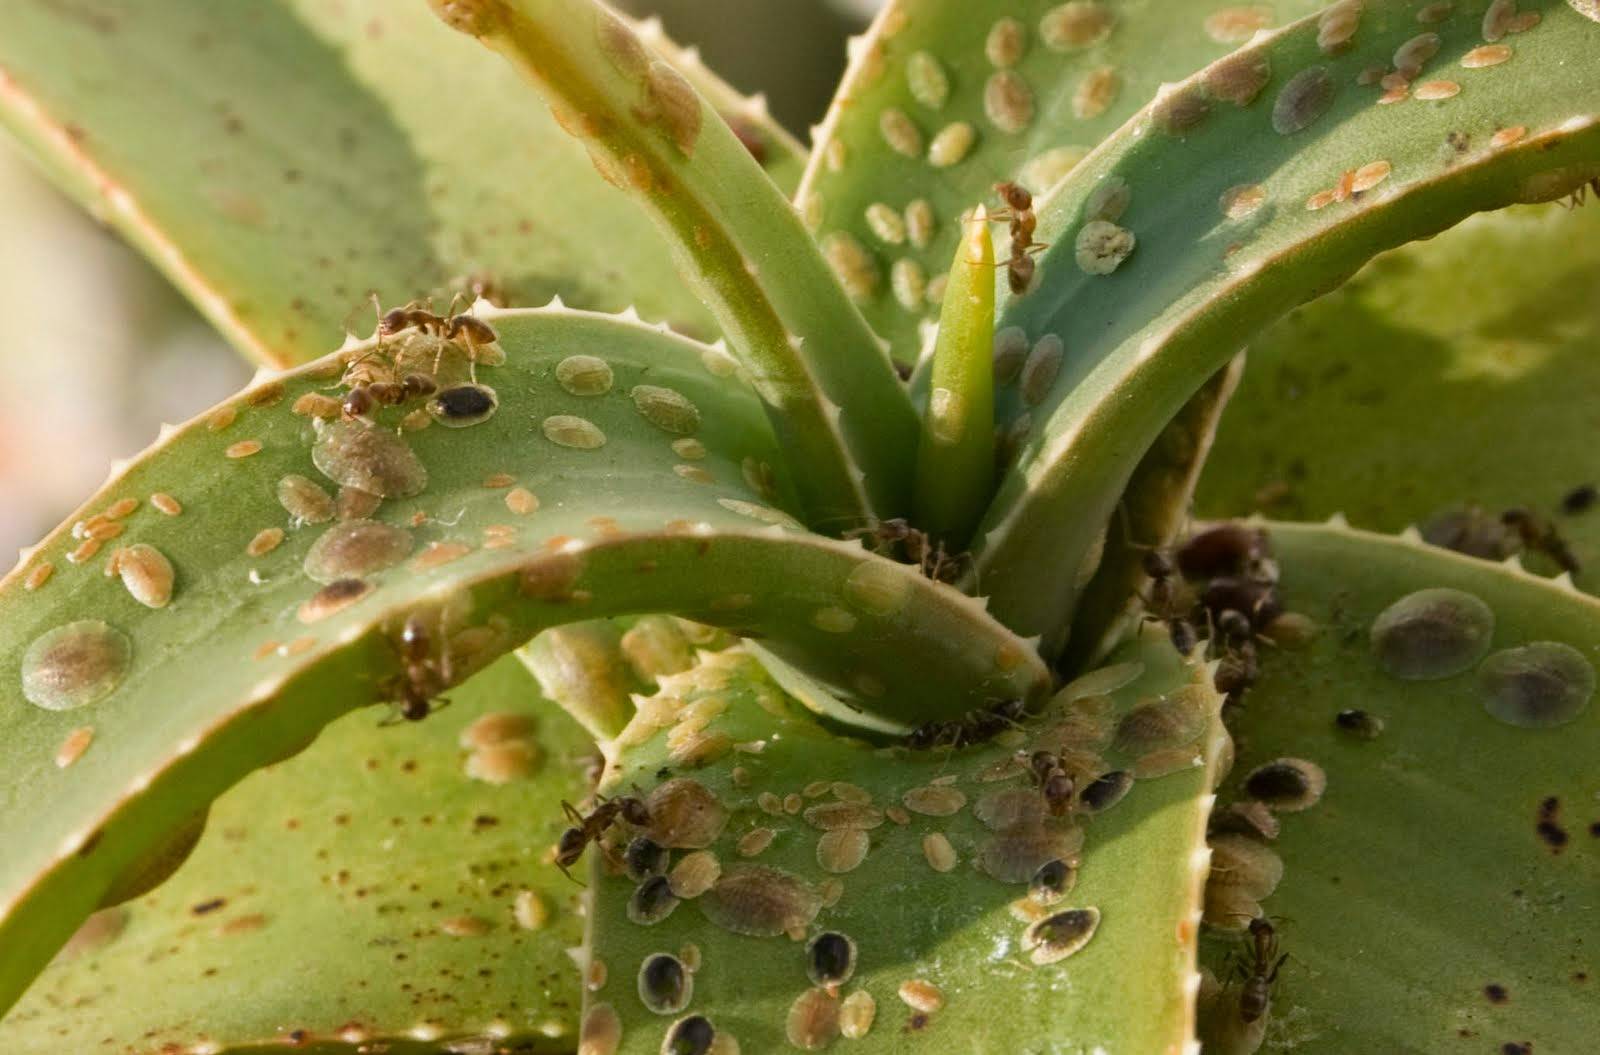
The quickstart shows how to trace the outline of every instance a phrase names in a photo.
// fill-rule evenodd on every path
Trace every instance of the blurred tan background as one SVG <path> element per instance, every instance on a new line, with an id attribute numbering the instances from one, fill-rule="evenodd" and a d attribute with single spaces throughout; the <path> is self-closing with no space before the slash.
<path id="1" fill-rule="evenodd" d="M 101 482 L 113 460 L 131 456 L 153 441 L 160 423 L 185 420 L 244 385 L 252 372 L 142 259 L 43 181 L 0 131 L 0 362 L 5 362 L 7 383 L 0 386 L 0 570 L 10 565 L 9 554 L 34 543 Z M 821 118 L 844 63 L 844 37 L 859 30 L 878 0 L 632 0 L 618 4 L 637 15 L 658 14 L 675 40 L 699 46 L 708 64 L 745 92 L 766 92 L 773 114 L 805 142 L 807 127 Z"/>

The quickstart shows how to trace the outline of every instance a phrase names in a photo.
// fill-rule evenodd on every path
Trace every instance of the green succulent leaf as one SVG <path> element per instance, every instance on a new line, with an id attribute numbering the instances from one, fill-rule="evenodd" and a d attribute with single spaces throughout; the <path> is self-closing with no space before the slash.
<path id="1" fill-rule="evenodd" d="M 1145 566 L 1146 557 L 1180 537 L 1190 520 L 1194 491 L 1211 450 L 1214 434 L 1244 370 L 1245 357 L 1241 354 L 1215 375 L 1169 423 L 1139 463 L 1107 529 L 1091 579 L 1085 585 L 1079 614 L 1063 660 L 1069 669 L 1082 669 L 1097 661 L 1127 635 L 1129 624 L 1143 615 L 1143 590 L 1149 579 Z"/>
<path id="2" fill-rule="evenodd" d="M 1382 255 L 1339 290 L 1294 313 L 1251 344 L 1250 363 L 1202 480 L 1198 507 L 1208 517 L 1258 510 L 1281 518 L 1317 519 L 1343 511 L 1356 525 L 1394 533 L 1412 524 L 1443 540 L 1457 513 L 1479 506 L 1477 553 L 1506 555 L 1521 544 L 1516 534 L 1497 523 L 1502 510 L 1521 507 L 1550 522 L 1582 567 L 1573 578 L 1591 591 L 1600 561 L 1600 508 L 1562 513 L 1562 500 L 1580 485 L 1600 483 L 1593 451 L 1593 392 L 1600 390 L 1600 305 L 1590 293 L 1600 282 L 1600 210 L 1547 205 L 1481 216 L 1436 238 Z M 1560 568 L 1547 552 L 1523 550 L 1529 569 L 1552 574 Z M 1515 261 L 1515 275 L 1484 266 L 1485 261 Z"/>
<path id="3" fill-rule="evenodd" d="M 588 969 L 600 981 L 587 996 L 582 1035 L 593 1040 L 620 1033 L 620 1052 L 655 1054 L 681 1018 L 701 1015 L 747 1051 L 818 1050 L 842 1035 L 862 1052 L 923 1050 L 1026 1051 L 1047 1039 L 1066 1050 L 1179 1051 L 1191 1033 L 1200 841 L 1215 761 L 1225 742 L 1205 672 L 1181 661 L 1157 633 L 1119 652 L 1112 665 L 1063 690 L 1040 715 L 978 747 L 888 750 L 823 731 L 740 651 L 721 653 L 690 673 L 667 679 L 609 750 L 603 790 L 642 797 L 651 815 L 643 835 L 672 851 L 670 862 L 651 864 L 618 827 L 611 852 L 622 868 L 594 853 Z M 1053 750 L 1082 785 L 1110 769 L 1144 774 L 1122 802 L 1097 814 L 1050 818 L 1025 761 L 1030 749 Z M 823 934 L 843 935 L 854 949 L 850 977 L 813 973 L 814 947 Z M 1059 896 L 1030 900 L 1029 880 L 1040 865 L 1055 858 L 1075 865 Z M 693 769 L 681 761 L 700 741 L 732 740 L 740 749 Z M 1051 942 L 1036 938 L 1046 917 L 1055 917 Z"/>
<path id="4" fill-rule="evenodd" d="M 887 357 L 807 236 L 788 200 L 762 173 L 736 135 L 720 122 L 705 120 L 705 102 L 674 68 L 650 58 L 632 29 L 590 0 L 431 0 L 442 19 L 500 53 L 547 96 L 565 128 L 585 144 L 605 178 L 632 192 L 672 243 L 691 282 L 713 311 L 771 415 L 796 479 L 810 524 L 837 532 L 904 511 L 909 501 L 917 419 Z"/>
<path id="5" fill-rule="evenodd" d="M 714 324 L 679 278 L 661 240 L 616 191 L 594 178 L 590 162 L 543 108 L 530 103 L 516 77 L 440 26 L 418 2 L 264 0 L 248 8 L 170 0 L 90 0 L 66 5 L 26 3 L 12 11 L 0 47 L 0 117 L 69 191 L 146 253 L 229 340 L 257 362 L 280 367 L 320 356 L 345 330 L 370 326 L 369 292 L 391 305 L 431 295 L 441 304 L 478 282 L 503 302 L 537 305 L 557 294 L 579 307 L 615 311 L 632 305 L 697 336 L 714 336 Z M 654 31 L 649 36 L 763 155 L 774 178 L 792 182 L 798 148 L 769 119 Z"/>
<path id="6" fill-rule="evenodd" d="M 1231 721 L 1240 747 L 1238 763 L 1218 798 L 1224 805 L 1273 786 L 1249 779 L 1257 767 L 1285 757 L 1312 763 L 1327 781 L 1318 802 L 1302 812 L 1279 812 L 1280 833 L 1267 851 L 1282 860 L 1282 880 L 1262 904 L 1288 956 L 1273 993 L 1266 1049 L 1305 1052 L 1494 1050 L 1583 1050 L 1600 1027 L 1600 1005 L 1594 998 L 1595 950 L 1600 941 L 1600 812 L 1596 809 L 1593 759 L 1600 748 L 1600 714 L 1593 705 L 1594 663 L 1600 659 L 1600 603 L 1568 586 L 1415 542 L 1331 525 L 1266 524 L 1282 568 L 1283 601 L 1321 627 L 1303 649 L 1263 651 L 1262 677 Z M 1493 627 L 1477 636 L 1475 619 L 1440 623 L 1453 608 L 1411 623 L 1378 617 L 1415 591 L 1441 589 L 1480 599 Z M 1215 1036 L 1237 1013 L 1237 979 L 1212 996 L 1205 1026 Z M 1251 962 L 1238 943 L 1221 939 L 1208 943 L 1207 961 L 1225 981 L 1229 960 Z M 1335 716 L 1352 708 L 1382 722 L 1380 727 Z M 1507 651 L 1526 660 L 1505 678 Z M 1218 1044 L 1207 1052 L 1255 1050 Z"/>
<path id="7" fill-rule="evenodd" d="M 1600 173 L 1600 67 L 1591 61 L 1600 25 L 1564 2 L 1524 4 L 1524 33 L 1485 22 L 1485 4 L 1455 4 L 1439 21 L 1420 26 L 1414 5 L 1394 2 L 1347 4 L 1264 37 L 1172 88 L 1104 144 L 1039 204 L 1040 276 L 1036 289 L 1005 302 L 998 323 L 1064 352 L 1059 374 L 1031 407 L 1002 391 L 999 411 L 1026 440 L 980 530 L 974 569 L 998 616 L 1022 632 L 1043 634 L 1046 655 L 1060 651 L 1078 595 L 1073 579 L 1109 519 L 1137 462 L 1182 405 L 1252 334 L 1296 305 L 1336 286 L 1378 251 L 1436 233 L 1476 211 L 1567 196 Z M 1064 524 L 1062 531 L 1039 532 L 1038 523 Z"/>
<path id="8" fill-rule="evenodd" d="M 570 1051 L 578 1022 L 579 983 L 566 950 L 581 943 L 580 889 L 540 857 L 566 823 L 559 803 L 588 794 L 584 760 L 594 749 L 580 728 L 550 706 L 514 659 L 503 659 L 451 693 L 451 707 L 415 727 L 385 728 L 369 713 L 351 714 L 332 723 L 306 752 L 250 776 L 215 802 L 200 845 L 171 879 L 149 895 L 94 915 L 0 1026 L 0 1045 L 20 1055 L 93 1049 L 234 1051 L 243 1048 L 350 1051 L 362 1043 L 405 1052 L 487 1041 L 527 1051 Z M 78 765 L 89 767 L 110 745 L 94 743 Z"/>
<path id="9" fill-rule="evenodd" d="M 967 0 L 891 0 L 865 36 L 852 42 L 852 63 L 823 123 L 797 201 L 822 244 L 854 244 L 865 278 L 852 288 L 863 311 L 902 363 L 916 360 L 921 346 L 919 327 L 938 311 L 941 283 L 959 237 L 958 216 L 978 201 L 991 201 L 995 181 L 1012 180 L 1041 195 L 1151 98 L 1164 83 L 1186 76 L 1250 39 L 1256 30 L 1281 25 L 1323 7 L 1323 0 L 1283 0 L 1228 6 L 1213 0 L 1165 0 L 1156 4 L 1109 0 Z M 954 149 L 969 133 L 971 142 L 962 153 Z"/>
<path id="10" fill-rule="evenodd" d="M 475 369 L 463 345 L 415 330 L 259 382 L 236 399 L 166 435 L 145 456 L 116 470 L 104 489 L 0 582 L 8 616 L 0 630 L 0 677 L 8 686 L 0 719 L 6 778 L 0 788 L 0 942 L 0 1005 L 7 1005 L 86 914 L 151 887 L 183 858 L 203 822 L 205 805 L 247 772 L 300 751 L 329 720 L 366 703 L 409 700 L 413 708 L 550 625 L 634 612 L 670 612 L 759 636 L 843 697 L 905 723 L 964 712 L 983 696 L 1034 696 L 1049 680 L 1032 648 L 987 617 L 977 602 L 852 544 L 805 533 L 780 507 L 793 502 L 765 416 L 724 353 L 629 319 L 550 309 L 489 313 L 499 342 L 477 347 Z M 421 369 L 442 387 L 436 397 L 378 411 L 372 422 L 340 416 L 341 381 L 380 384 Z M 68 766 L 70 744 L 88 734 L 98 746 L 92 757 Z"/>
<path id="11" fill-rule="evenodd" d="M 918 453 L 915 512 L 920 528 L 957 550 L 963 549 L 991 494 L 995 459 L 993 420 L 994 250 L 986 219 L 981 214 L 968 225 L 969 237 L 957 248 L 929 372 L 929 401 L 924 413 Z"/>

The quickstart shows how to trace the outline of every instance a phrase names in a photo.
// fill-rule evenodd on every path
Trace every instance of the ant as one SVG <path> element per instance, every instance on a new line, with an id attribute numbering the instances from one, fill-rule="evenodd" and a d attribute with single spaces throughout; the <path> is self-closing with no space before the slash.
<path id="1" fill-rule="evenodd" d="M 568 802 L 562 801 L 563 812 L 574 825 L 563 831 L 556 845 L 555 865 L 569 878 L 577 882 L 568 869 L 576 864 L 589 844 L 598 842 L 619 816 L 630 824 L 640 827 L 650 824 L 650 814 L 643 800 L 634 796 L 623 796 L 607 800 L 597 795 L 600 803 L 586 816 Z"/>
<path id="2" fill-rule="evenodd" d="M 1026 702 L 1020 698 L 1011 698 L 981 709 L 974 710 L 958 719 L 928 722 L 918 726 L 907 737 L 906 745 L 913 750 L 925 750 L 943 746 L 959 748 L 989 740 L 1006 728 L 1017 726 L 1026 714 Z"/>
<path id="3" fill-rule="evenodd" d="M 1006 262 L 1009 288 L 1013 294 L 1019 296 L 1027 292 L 1031 285 L 1036 269 L 1033 254 L 1046 247 L 1044 243 L 1034 242 L 1033 237 L 1038 220 L 1034 212 L 1032 193 L 1017 183 L 1007 181 L 995 184 L 994 188 L 1007 207 L 1007 211 L 994 214 L 995 219 L 1008 219 L 1010 226 L 1010 255 Z"/>
<path id="4" fill-rule="evenodd" d="M 450 667 L 448 656 L 443 654 L 437 663 L 432 657 L 433 646 L 432 635 L 419 615 L 410 615 L 401 628 L 398 650 L 405 672 L 388 683 L 392 711 L 379 725 L 384 726 L 396 724 L 402 721 L 417 722 L 448 705 L 448 700 L 434 700 L 450 681 Z"/>
<path id="5" fill-rule="evenodd" d="M 476 381 L 475 368 L 479 359 L 479 346 L 495 345 L 499 336 L 490 324 L 469 313 L 458 313 L 454 310 L 463 295 L 456 294 L 445 316 L 435 314 L 430 307 L 418 306 L 415 302 L 380 313 L 377 329 L 378 340 L 412 329 L 447 342 L 458 342 L 466 347 L 472 380 Z M 441 343 L 436 351 L 432 373 L 438 375 L 446 345 Z M 379 309 L 379 303 L 374 293 L 373 300 L 375 310 Z"/>
<path id="6" fill-rule="evenodd" d="M 925 533 L 913 527 L 902 517 L 877 522 L 874 526 L 851 529 L 843 534 L 846 539 L 871 539 L 874 551 L 906 563 L 917 565 L 923 576 L 931 580 L 947 584 L 955 582 L 970 567 L 971 559 L 969 553 L 951 554 L 942 542 L 933 540 Z"/>
<path id="7" fill-rule="evenodd" d="M 1248 929 L 1251 941 L 1251 962 L 1249 966 L 1240 965 L 1242 980 L 1239 999 L 1240 1020 L 1248 1024 L 1260 1019 L 1270 1007 L 1271 989 L 1289 954 L 1279 952 L 1279 944 L 1275 929 L 1270 921 L 1261 917 L 1251 919 Z"/>
<path id="8" fill-rule="evenodd" d="M 1040 750 L 1027 757 L 1028 767 L 1045 800 L 1050 814 L 1055 817 L 1064 816 L 1070 808 L 1075 786 L 1058 756 L 1051 752 Z"/>
<path id="9" fill-rule="evenodd" d="M 1199 634 L 1181 597 L 1182 587 L 1176 564 L 1164 550 L 1157 548 L 1147 551 L 1141 561 L 1142 569 L 1150 581 L 1144 598 L 1147 609 L 1146 617 L 1166 624 L 1171 644 L 1180 655 L 1188 656 L 1198 643 Z"/>
<path id="10" fill-rule="evenodd" d="M 1500 520 L 1505 526 L 1515 530 L 1525 548 L 1545 554 L 1565 571 L 1576 575 L 1581 569 L 1581 563 L 1552 523 L 1524 508 L 1513 508 L 1502 512 Z"/>

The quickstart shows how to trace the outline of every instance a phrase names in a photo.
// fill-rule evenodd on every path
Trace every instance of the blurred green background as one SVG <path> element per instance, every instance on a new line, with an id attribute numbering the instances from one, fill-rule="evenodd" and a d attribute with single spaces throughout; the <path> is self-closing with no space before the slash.
<path id="1" fill-rule="evenodd" d="M 0 336 L 0 355 L 9 382 L 0 387 L 0 555 L 35 543 L 99 484 L 115 459 L 130 457 L 153 441 L 160 423 L 184 421 L 242 386 L 252 373 L 161 278 L 120 240 L 46 184 L 0 132 Z M 822 114 L 845 63 L 845 37 L 860 30 L 878 0 L 635 0 L 616 4 L 636 15 L 659 15 L 671 37 L 698 46 L 708 64 L 739 88 L 767 94 L 772 113 L 802 139 Z M 328 334 L 330 351 L 342 335 Z"/>

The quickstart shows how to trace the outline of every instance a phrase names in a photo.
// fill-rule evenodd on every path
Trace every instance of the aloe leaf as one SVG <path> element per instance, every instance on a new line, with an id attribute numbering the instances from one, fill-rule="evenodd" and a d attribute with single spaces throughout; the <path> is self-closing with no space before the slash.
<path id="1" fill-rule="evenodd" d="M 920 350 L 919 326 L 936 314 L 943 277 L 958 240 L 958 216 L 978 200 L 992 200 L 992 183 L 1012 179 L 1040 195 L 1155 95 L 1161 84 L 1184 77 L 1248 40 L 1256 30 L 1282 24 L 1323 7 L 1319 0 L 1285 0 L 1228 6 L 1209 0 L 1168 0 L 1154 5 L 1107 0 L 970 0 L 890 0 L 865 35 L 851 42 L 851 65 L 821 127 L 797 201 L 821 242 L 853 242 L 877 279 L 857 287 L 857 301 L 876 330 L 891 342 L 896 360 L 912 363 Z M 972 144 L 958 156 L 950 147 L 970 128 Z M 945 138 L 941 163 L 932 160 L 941 133 Z"/>
<path id="2" fill-rule="evenodd" d="M 584 144 L 607 179 L 631 191 L 674 246 L 689 279 L 716 315 L 731 347 L 746 366 L 775 424 L 813 526 L 842 530 L 905 510 L 918 421 L 888 359 L 807 236 L 790 204 L 762 173 L 732 130 L 704 117 L 705 101 L 673 68 L 651 60 L 630 28 L 589 0 L 430 0 L 444 20 L 496 50 L 542 90 L 568 130 Z"/>
<path id="3" fill-rule="evenodd" d="M 429 295 L 443 303 L 478 280 L 506 302 L 535 305 L 559 294 L 579 307 L 618 311 L 632 304 L 689 332 L 710 336 L 715 326 L 678 276 L 661 240 L 616 191 L 595 179 L 587 158 L 508 72 L 442 27 L 418 3 L 360 0 L 331 5 L 310 0 L 270 0 L 252 5 L 246 19 L 232 6 L 166 0 L 26 5 L 13 12 L 0 45 L 0 117 L 78 200 L 141 248 L 233 344 L 259 363 L 281 366 L 320 356 L 356 318 L 370 326 L 368 292 L 378 292 L 386 306 Z M 724 114 L 762 142 L 769 166 L 789 180 L 796 152 L 790 139 L 695 61 L 686 72 Z"/>
<path id="4" fill-rule="evenodd" d="M 1138 459 L 1181 406 L 1253 333 L 1304 300 L 1335 287 L 1378 251 L 1441 231 L 1474 211 L 1565 196 L 1600 174 L 1600 69 L 1588 59 L 1600 35 L 1600 24 L 1560 1 L 1526 5 L 1522 13 L 1540 19 L 1532 29 L 1485 44 L 1481 5 L 1457 5 L 1437 23 L 1421 27 L 1410 4 L 1370 2 L 1331 39 L 1328 20 L 1309 19 L 1267 36 L 1171 89 L 1086 159 L 1039 208 L 1039 286 L 1001 308 L 999 324 L 1020 327 L 1028 340 L 1058 339 L 1066 351 L 1059 377 L 1032 409 L 1000 396 L 1002 417 L 1025 412 L 1033 423 L 1018 461 L 1005 477 L 980 533 L 975 568 L 998 616 L 1023 632 L 1043 634 L 1047 655 L 1060 649 L 1078 596 L 1071 580 L 1111 514 Z M 1398 64 L 1413 74 L 1405 90 L 1361 83 Z M 1071 522 L 1065 532 L 1040 532 L 1035 524 Z"/>
<path id="5" fill-rule="evenodd" d="M 1105 534 L 1091 578 L 1084 587 L 1079 619 L 1064 658 L 1067 668 L 1082 668 L 1094 663 L 1126 636 L 1130 621 L 1143 617 L 1143 590 L 1148 580 L 1144 562 L 1151 552 L 1168 546 L 1189 524 L 1195 488 L 1212 451 L 1212 439 L 1244 371 L 1245 358 L 1242 353 L 1214 376 L 1170 422 L 1138 464 Z"/>
<path id="6" fill-rule="evenodd" d="M 916 505 L 917 522 L 924 530 L 958 550 L 963 549 L 991 493 L 995 459 L 993 422 L 994 252 L 987 219 L 981 209 L 968 226 L 968 237 L 958 248 L 951 269 L 952 280 L 947 289 L 929 375 L 929 403 L 924 413 L 918 454 Z"/>
<path id="7" fill-rule="evenodd" d="M 566 823 L 559 804 L 587 794 L 584 760 L 594 749 L 579 727 L 551 707 L 515 660 L 505 658 L 451 693 L 451 707 L 418 726 L 383 728 L 370 713 L 336 720 L 299 756 L 252 774 L 216 802 L 200 845 L 168 882 L 143 898 L 97 913 L 0 1026 L 5 1050 L 29 1055 L 104 1047 L 229 1050 L 290 1044 L 307 1051 L 384 1044 L 403 1050 L 489 1041 L 526 1051 L 570 1051 L 577 1027 L 579 984 L 566 950 L 581 943 L 580 888 L 537 859 Z M 77 765 L 94 766 L 97 743 Z"/>
<path id="8" fill-rule="evenodd" d="M 1040 716 L 986 744 L 955 750 L 883 749 L 821 730 L 740 652 L 721 653 L 691 672 L 666 681 L 610 750 L 603 790 L 643 796 L 653 815 L 646 834 L 673 851 L 663 900 L 660 880 L 639 883 L 594 854 L 588 968 L 584 1037 L 620 1032 L 619 1052 L 655 1054 L 675 1021 L 698 1014 L 746 1051 L 816 1050 L 843 1035 L 860 1052 L 958 1049 L 983 1053 L 1033 1050 L 1044 1036 L 1065 1050 L 1178 1051 L 1190 1035 L 1198 911 L 1196 863 L 1213 766 L 1225 740 L 1203 670 L 1184 665 L 1157 634 L 1119 653 L 1113 666 L 1064 691 Z M 1044 802 L 1018 751 L 1054 749 L 1081 779 L 1133 763 L 1126 712 L 1158 697 L 1184 712 L 1184 747 L 1134 787 L 1123 802 L 1092 817 L 1041 821 Z M 835 987 L 807 976 L 812 944 L 824 933 L 846 936 L 854 947 L 854 973 Z M 1031 919 L 1091 908 L 1057 924 L 1083 923 L 1087 944 L 1062 941 L 1051 964 L 1023 938 Z M 1029 900 L 1028 881 L 1038 864 L 1059 854 L 1078 857 L 1075 882 L 1047 907 Z M 692 969 L 686 1001 L 660 999 L 676 968 L 658 961 L 641 990 L 643 965 L 660 953 Z M 705 765 L 684 761 L 708 740 L 730 740 L 741 747 Z M 629 837 L 614 832 L 618 858 Z"/>
<path id="9" fill-rule="evenodd" d="M 670 612 L 760 635 L 848 699 L 905 721 L 961 713 L 982 696 L 1031 696 L 1049 680 L 1032 648 L 987 617 L 975 601 L 851 544 L 807 534 L 776 506 L 790 502 L 770 430 L 754 396 L 729 378 L 735 368 L 722 352 L 628 319 L 552 309 L 489 314 L 507 361 L 496 367 L 486 345 L 474 390 L 462 346 L 415 331 L 259 382 L 235 400 L 167 434 L 139 460 L 116 469 L 106 486 L 0 583 L 9 616 L 0 632 L 0 675 L 10 686 L 0 723 L 7 777 L 0 789 L 0 944 L 0 1004 L 7 1004 L 90 909 L 131 896 L 168 873 L 203 822 L 205 804 L 250 770 L 297 752 L 331 719 L 365 703 L 431 697 L 546 626 L 631 612 Z M 429 368 L 445 388 L 429 407 L 382 408 L 373 424 L 339 417 L 340 374 L 379 377 Z M 91 764 L 60 765 L 69 745 L 87 735 L 101 745 Z M 424 633 L 420 650 L 402 639 L 412 618 Z M 458 416 L 494 404 L 486 421 Z"/>
<path id="10" fill-rule="evenodd" d="M 1389 532 L 1429 522 L 1478 505 L 1485 534 L 1477 553 L 1509 553 L 1520 540 L 1497 523 L 1502 511 L 1521 506 L 1550 521 L 1581 566 L 1575 582 L 1592 591 L 1600 555 L 1600 509 L 1562 512 L 1563 499 L 1579 486 L 1600 483 L 1591 449 L 1592 394 L 1600 383 L 1600 364 L 1592 353 L 1600 334 L 1600 307 L 1587 292 L 1600 282 L 1600 210 L 1549 205 L 1481 216 L 1428 242 L 1395 250 L 1376 259 L 1341 289 L 1295 313 L 1252 342 L 1250 363 L 1200 487 L 1200 513 L 1214 517 L 1257 509 L 1279 518 L 1318 519 L 1342 510 L 1356 525 Z M 1561 570 L 1548 553 L 1523 552 L 1528 568 L 1550 574 Z M 1511 272 L 1485 270 L 1484 260 L 1516 261 Z"/>
<path id="11" fill-rule="evenodd" d="M 1600 657 L 1600 603 L 1561 584 L 1401 538 L 1373 535 L 1340 525 L 1266 524 L 1283 569 L 1283 600 L 1322 628 L 1301 650 L 1263 650 L 1262 676 L 1232 721 L 1241 753 L 1219 801 L 1247 798 L 1250 773 L 1283 756 L 1315 763 L 1327 779 L 1320 801 L 1301 812 L 1281 811 L 1271 853 L 1282 860 L 1282 880 L 1262 905 L 1289 956 L 1273 992 L 1265 1049 L 1305 1052 L 1583 1050 L 1600 1027 L 1600 1007 L 1593 995 L 1594 948 L 1600 937 L 1600 837 L 1596 839 L 1593 760 L 1600 747 L 1600 723 L 1591 700 L 1595 660 Z M 1462 620 L 1435 638 L 1404 633 L 1407 622 L 1377 624 L 1379 615 L 1416 591 L 1442 588 L 1480 599 L 1493 624 L 1486 638 L 1468 636 L 1477 619 Z M 1544 653 L 1567 651 L 1558 666 L 1526 666 L 1521 679 L 1495 679 L 1506 654 L 1535 644 Z M 1239 943 L 1218 938 L 1206 957 L 1222 978 Z M 1221 991 L 1211 1013 L 1222 1020 L 1237 1013 L 1237 983 Z M 1342 729 L 1336 716 L 1351 708 L 1382 721 L 1381 729 L 1349 719 Z M 1505 719 L 1561 721 L 1538 729 L 1512 724 L 1489 710 L 1491 698 Z M 1443 675 L 1402 681 L 1390 669 Z"/>

